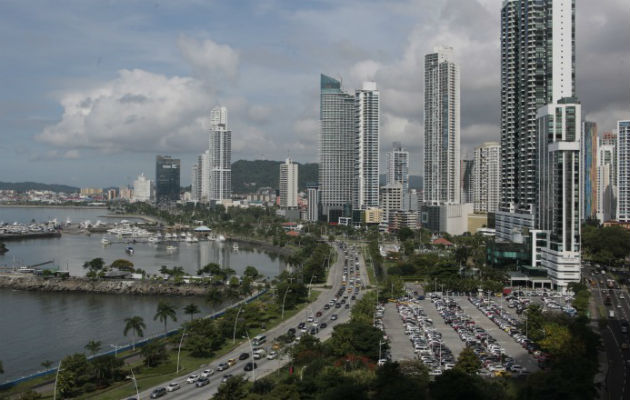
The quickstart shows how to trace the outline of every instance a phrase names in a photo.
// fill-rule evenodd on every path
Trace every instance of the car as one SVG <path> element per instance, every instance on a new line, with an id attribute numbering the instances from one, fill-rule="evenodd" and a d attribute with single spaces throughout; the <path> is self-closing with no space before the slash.
<path id="1" fill-rule="evenodd" d="M 335 306 L 335 308 L 341 308 L 341 303 L 336 303 Z"/>
<path id="2" fill-rule="evenodd" d="M 350 305 L 349 304 L 345 304 L 345 309 L 349 309 L 350 307 Z"/>
<path id="3" fill-rule="evenodd" d="M 223 371 L 229 368 L 231 366 L 228 363 L 224 362 L 219 364 L 218 363 L 217 370 L 219 371 Z"/>
<path id="4" fill-rule="evenodd" d="M 197 388 L 198 387 L 202 387 L 207 385 L 211 382 L 210 381 L 208 377 L 200 377 L 195 384 Z"/>
<path id="5" fill-rule="evenodd" d="M 385 359 L 379 359 L 377 363 L 378 366 L 382 366 L 388 361 Z"/>
<path id="6" fill-rule="evenodd" d="M 244 368 L 245 371 L 252 371 L 253 369 L 257 369 L 257 364 L 252 362 L 247 362 Z"/>
<path id="7" fill-rule="evenodd" d="M 271 351 L 267 356 L 266 358 L 269 360 L 273 360 L 273 359 L 277 358 L 278 353 L 275 351 Z"/>
<path id="8" fill-rule="evenodd" d="M 172 382 L 167 385 L 166 390 L 169 392 L 173 392 L 179 389 L 180 389 L 180 384 L 176 382 Z"/>
<path id="9" fill-rule="evenodd" d="M 232 358 L 227 361 L 227 363 L 230 367 L 231 366 L 235 365 L 237 361 L 235 358 Z"/>
<path id="10" fill-rule="evenodd" d="M 326 310 L 330 309 L 330 305 L 329 304 L 325 304 L 324 307 L 325 311 Z"/>
<path id="11" fill-rule="evenodd" d="M 322 316 L 322 312 L 320 311 L 318 311 L 315 315 L 315 317 L 319 318 L 320 317 Z"/>
<path id="12" fill-rule="evenodd" d="M 161 397 L 165 395 L 166 395 L 167 391 L 166 388 L 162 387 L 158 387 L 151 392 L 150 397 L 151 398 L 153 399 Z"/>
<path id="13" fill-rule="evenodd" d="M 244 352 L 240 354 L 238 358 L 240 359 L 238 360 L 244 360 L 248 358 L 249 358 L 250 354 L 246 352 Z"/>
<path id="14" fill-rule="evenodd" d="M 186 380 L 187 383 L 190 384 L 194 383 L 199 379 L 199 375 L 197 374 L 192 374 L 194 375 L 190 375 Z"/>
<path id="15" fill-rule="evenodd" d="M 295 336 L 296 332 L 296 329 L 294 328 L 289 328 L 287 332 L 288 335 L 291 336 Z"/>
<path id="16" fill-rule="evenodd" d="M 623 293 L 620 293 L 619 296 L 620 299 L 625 299 L 625 297 Z"/>
<path id="17" fill-rule="evenodd" d="M 222 377 L 221 382 L 221 383 L 225 383 L 228 379 L 232 377 L 232 374 L 226 374 Z"/>
<path id="18" fill-rule="evenodd" d="M 300 322 L 297 327 L 299 329 L 301 329 L 305 327 L 306 325 L 306 323 L 304 322 Z"/>
<path id="19" fill-rule="evenodd" d="M 332 314 L 330 318 L 332 321 L 337 320 L 338 317 L 337 314 Z"/>
<path id="20" fill-rule="evenodd" d="M 307 319 L 307 322 L 313 322 L 314 318 L 313 316 L 309 316 Z"/>
<path id="21" fill-rule="evenodd" d="M 325 329 L 327 326 L 328 325 L 324 322 L 322 322 L 319 327 L 319 329 Z"/>
<path id="22" fill-rule="evenodd" d="M 214 370 L 212 369 L 206 369 L 201 373 L 201 377 L 208 377 L 213 375 L 214 374 Z"/>
<path id="23" fill-rule="evenodd" d="M 320 330 L 316 327 L 312 327 L 310 330 L 310 335 L 316 335 L 319 331 Z"/>

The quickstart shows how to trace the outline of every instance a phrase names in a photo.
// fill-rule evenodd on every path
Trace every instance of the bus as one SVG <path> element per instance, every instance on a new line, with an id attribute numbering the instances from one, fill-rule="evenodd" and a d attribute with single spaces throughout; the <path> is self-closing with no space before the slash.
<path id="1" fill-rule="evenodd" d="M 265 343 L 266 341 L 266 336 L 261 334 L 256 336 L 252 339 L 252 345 L 255 346 L 259 346 Z"/>

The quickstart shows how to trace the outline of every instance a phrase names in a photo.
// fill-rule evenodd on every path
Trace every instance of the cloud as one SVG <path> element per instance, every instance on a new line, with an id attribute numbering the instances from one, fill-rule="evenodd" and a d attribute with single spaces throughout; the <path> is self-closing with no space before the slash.
<path id="1" fill-rule="evenodd" d="M 47 161 L 70 160 L 74 160 L 79 158 L 79 152 L 76 150 L 69 150 L 64 152 L 57 150 L 49 150 L 45 152 L 32 155 L 29 158 L 30 161 Z"/>
<path id="2" fill-rule="evenodd" d="M 232 80 L 237 77 L 239 64 L 239 53 L 227 45 L 219 44 L 210 39 L 199 40 L 183 35 L 177 39 L 177 45 L 183 57 L 191 66 L 196 75 L 214 82 L 224 76 Z"/>

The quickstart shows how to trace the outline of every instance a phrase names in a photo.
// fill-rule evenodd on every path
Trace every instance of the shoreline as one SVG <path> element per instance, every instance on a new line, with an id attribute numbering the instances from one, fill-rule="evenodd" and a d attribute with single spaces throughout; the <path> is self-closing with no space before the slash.
<path id="1" fill-rule="evenodd" d="M 63 208 L 72 209 L 108 209 L 108 206 L 93 206 L 71 205 L 49 205 L 41 204 L 43 205 L 27 204 L 12 204 L 0 203 L 0 208 L 46 208 L 65 209 Z"/>

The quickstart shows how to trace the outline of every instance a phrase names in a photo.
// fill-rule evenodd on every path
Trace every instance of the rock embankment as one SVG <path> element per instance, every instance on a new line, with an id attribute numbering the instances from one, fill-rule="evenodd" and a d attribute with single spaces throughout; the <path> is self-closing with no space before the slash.
<path id="1" fill-rule="evenodd" d="M 206 287 L 187 284 L 178 284 L 160 281 L 142 280 L 101 280 L 95 281 L 84 278 L 73 277 L 67 278 L 47 278 L 28 274 L 12 273 L 1 273 L 0 278 L 0 288 L 8 288 L 18 290 L 56 292 L 81 292 L 111 294 L 152 295 L 187 296 L 197 296 L 206 294 Z"/>

